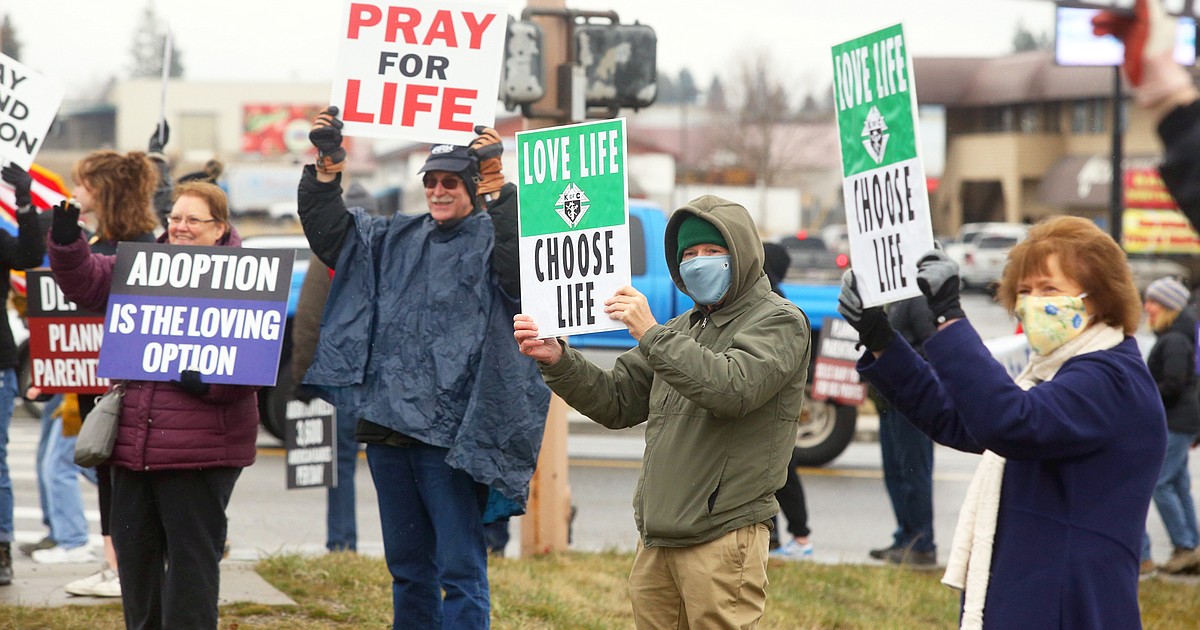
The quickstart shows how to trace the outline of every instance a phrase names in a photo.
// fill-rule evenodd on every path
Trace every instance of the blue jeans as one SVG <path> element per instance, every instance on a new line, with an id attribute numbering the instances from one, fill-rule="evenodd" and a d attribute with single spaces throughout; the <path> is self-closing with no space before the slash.
<path id="1" fill-rule="evenodd" d="M 336 417 L 336 472 L 337 486 L 329 488 L 327 492 L 327 539 L 326 548 L 330 551 L 356 551 L 357 536 L 356 531 L 355 474 L 358 446 L 354 436 L 357 422 L 351 415 L 338 413 Z"/>
<path id="2" fill-rule="evenodd" d="M 448 450 L 423 444 L 401 447 L 373 443 L 366 446 L 367 460 L 377 492 L 386 561 L 393 580 L 393 628 L 488 628 L 490 611 L 486 548 L 482 519 L 482 509 L 487 490 L 464 472 L 450 467 L 445 461 Z"/>
<path id="3" fill-rule="evenodd" d="M 932 440 L 909 422 L 897 409 L 889 408 L 881 413 L 879 435 L 885 484 L 898 525 L 893 535 L 895 547 L 911 546 L 914 551 L 932 551 L 936 549 L 933 528 L 932 483 L 933 449 Z"/>
<path id="4" fill-rule="evenodd" d="M 37 476 L 40 502 L 43 512 L 43 521 L 49 527 L 51 539 L 64 548 L 74 548 L 87 544 L 88 528 L 78 478 L 80 469 L 74 462 L 73 456 L 76 437 L 63 436 L 62 420 L 52 417 L 62 401 L 62 395 L 55 395 L 43 407 L 41 433 L 38 447 Z"/>
<path id="5" fill-rule="evenodd" d="M 17 394 L 17 383 L 15 369 L 0 370 L 0 543 L 9 543 L 13 542 L 14 520 L 14 500 L 9 466 L 7 461 L 9 429 L 14 408 L 14 401 Z"/>
<path id="6" fill-rule="evenodd" d="M 1190 490 L 1190 481 L 1188 467 L 1188 454 L 1193 436 L 1187 433 L 1169 432 L 1167 439 L 1167 450 L 1161 473 L 1153 493 L 1154 502 L 1173 545 L 1178 548 L 1194 549 L 1198 543 L 1196 512 Z"/>

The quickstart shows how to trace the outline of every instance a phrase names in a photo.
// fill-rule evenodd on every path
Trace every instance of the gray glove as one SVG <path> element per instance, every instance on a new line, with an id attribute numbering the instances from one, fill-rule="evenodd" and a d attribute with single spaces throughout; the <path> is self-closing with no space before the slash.
<path id="1" fill-rule="evenodd" d="M 847 270 L 844 274 L 837 310 L 859 334 L 860 344 L 872 352 L 882 352 L 894 340 L 895 334 L 882 307 L 864 308 L 861 298 L 857 290 L 856 279 L 852 270 Z"/>
<path id="2" fill-rule="evenodd" d="M 966 317 L 960 303 L 959 266 L 940 249 L 935 249 L 928 252 L 918 261 L 917 283 L 926 298 L 936 324 L 941 324 L 947 321 Z"/>

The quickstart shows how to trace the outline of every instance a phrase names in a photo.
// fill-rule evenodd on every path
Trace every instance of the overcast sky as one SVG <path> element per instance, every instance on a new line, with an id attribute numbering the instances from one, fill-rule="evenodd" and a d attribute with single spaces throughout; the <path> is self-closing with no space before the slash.
<path id="1" fill-rule="evenodd" d="M 913 56 L 981 56 L 1008 53 L 1018 20 L 1036 32 L 1053 30 L 1053 4 L 1048 0 L 726 0 L 568 0 L 572 9 L 615 10 L 623 22 L 639 21 L 654 28 L 658 36 L 658 69 L 673 74 L 683 67 L 689 68 L 703 89 L 714 75 L 730 77 L 738 60 L 761 51 L 773 57 L 785 79 L 803 86 L 826 87 L 831 77 L 830 45 L 902 21 Z M 199 80 L 326 80 L 331 78 L 337 27 L 335 17 L 342 0 L 155 0 L 157 15 L 171 26 L 189 78 Z M 111 76 L 127 76 L 130 65 L 130 45 L 146 0 L 4 0 L 0 10 L 12 18 L 22 49 L 22 62 L 64 83 L 68 99 L 84 97 Z M 526 2 L 507 0 L 510 14 L 519 15 Z"/>

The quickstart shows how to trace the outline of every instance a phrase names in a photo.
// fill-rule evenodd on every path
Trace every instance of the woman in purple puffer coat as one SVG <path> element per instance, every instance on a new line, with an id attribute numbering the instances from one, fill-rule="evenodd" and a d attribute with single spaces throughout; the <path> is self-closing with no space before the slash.
<path id="1" fill-rule="evenodd" d="M 197 372 L 185 371 L 176 382 L 131 381 L 126 384 L 116 442 L 109 463 L 112 468 L 112 533 L 118 559 L 125 619 L 128 628 L 216 628 L 220 561 L 226 536 L 225 509 L 242 468 L 254 462 L 258 419 L 256 387 L 202 383 Z M 49 246 L 51 267 L 65 295 L 84 309 L 105 312 L 116 257 L 90 253 L 78 226 L 78 211 L 64 204 L 55 208 Z M 187 183 L 176 187 L 166 233 L 158 241 L 174 244 L 239 247 L 240 239 L 231 226 L 225 195 L 217 186 L 205 183 Z"/>

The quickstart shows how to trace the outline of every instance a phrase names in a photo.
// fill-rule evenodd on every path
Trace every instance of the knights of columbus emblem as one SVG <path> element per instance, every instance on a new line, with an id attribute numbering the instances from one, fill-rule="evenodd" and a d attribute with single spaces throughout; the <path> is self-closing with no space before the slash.
<path id="1" fill-rule="evenodd" d="M 587 195 L 572 182 L 563 190 L 555 204 L 555 210 L 571 228 L 576 227 L 590 207 Z"/>

